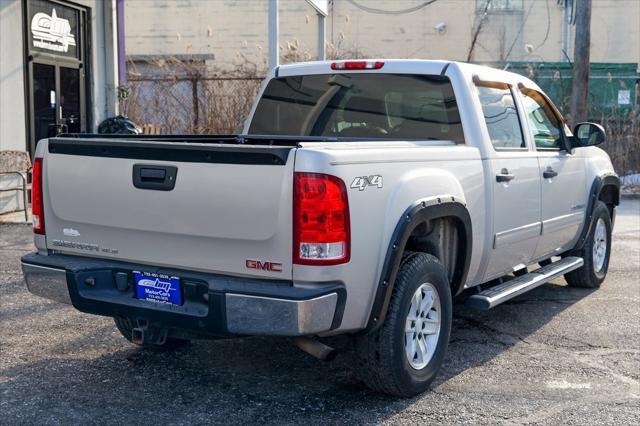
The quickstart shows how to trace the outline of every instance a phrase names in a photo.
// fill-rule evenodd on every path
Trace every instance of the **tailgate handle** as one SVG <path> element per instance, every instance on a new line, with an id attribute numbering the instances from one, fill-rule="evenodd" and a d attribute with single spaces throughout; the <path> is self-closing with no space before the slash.
<path id="1" fill-rule="evenodd" d="M 173 166 L 166 166 L 143 164 L 137 164 L 133 166 L 133 183 L 136 188 L 167 191 L 173 190 L 177 175 L 177 167 Z"/>
<path id="2" fill-rule="evenodd" d="M 147 180 L 148 181 L 154 180 L 159 181 L 164 181 L 166 174 L 166 169 L 148 168 L 140 168 L 140 176 L 143 181 Z"/>

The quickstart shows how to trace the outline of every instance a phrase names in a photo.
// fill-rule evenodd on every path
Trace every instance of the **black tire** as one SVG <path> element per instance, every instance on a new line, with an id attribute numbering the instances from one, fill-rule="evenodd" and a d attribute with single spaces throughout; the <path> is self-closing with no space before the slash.
<path id="1" fill-rule="evenodd" d="M 148 343 L 146 342 L 139 346 L 152 349 L 176 349 L 189 344 L 189 340 L 172 337 L 167 337 L 163 344 Z M 135 344 L 132 338 L 132 330 L 134 327 L 134 323 L 130 318 L 122 317 L 113 317 L 114 321 L 117 328 L 124 338 L 130 342 Z"/>
<path id="2" fill-rule="evenodd" d="M 565 279 L 569 286 L 583 288 L 599 288 L 606 276 L 608 270 L 611 247 L 611 239 L 612 227 L 610 214 L 606 204 L 601 201 L 596 201 L 589 233 L 582 248 L 569 253 L 569 255 L 578 256 L 584 258 L 584 265 L 580 268 L 565 275 Z M 605 227 L 606 241 L 606 249 L 604 262 L 601 268 L 597 271 L 594 262 L 594 256 L 593 249 L 597 225 L 599 220 L 603 222 Z"/>
<path id="3" fill-rule="evenodd" d="M 376 331 L 356 337 L 355 350 L 358 363 L 357 368 L 358 376 L 367 386 L 376 391 L 397 396 L 409 397 L 426 391 L 442 366 L 449 340 L 452 321 L 452 296 L 445 268 L 436 257 L 428 254 L 411 252 L 405 255 L 397 277 L 384 323 Z M 423 283 L 430 283 L 438 294 L 440 301 L 440 330 L 433 354 L 427 364 L 422 369 L 416 369 L 411 366 L 405 353 L 405 326 L 413 295 Z"/>

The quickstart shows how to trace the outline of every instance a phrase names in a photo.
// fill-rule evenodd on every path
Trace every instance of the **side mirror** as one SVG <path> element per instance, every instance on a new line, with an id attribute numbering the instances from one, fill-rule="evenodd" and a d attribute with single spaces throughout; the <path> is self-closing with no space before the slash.
<path id="1" fill-rule="evenodd" d="M 573 148 L 599 145 L 604 142 L 606 138 L 604 128 L 598 124 L 588 122 L 584 122 L 576 125 L 574 129 L 574 140 L 572 144 Z"/>

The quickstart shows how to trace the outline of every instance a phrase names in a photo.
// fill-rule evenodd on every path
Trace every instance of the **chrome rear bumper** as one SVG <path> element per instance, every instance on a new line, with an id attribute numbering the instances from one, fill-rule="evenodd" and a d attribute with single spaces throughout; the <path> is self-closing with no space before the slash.
<path id="1" fill-rule="evenodd" d="M 28 290 L 33 294 L 38 296 L 63 303 L 72 304 L 67 285 L 66 270 L 53 268 L 22 262 L 22 269 Z"/>
<path id="2" fill-rule="evenodd" d="M 237 294 L 226 294 L 226 305 L 227 327 L 230 332 L 240 334 L 265 335 L 282 335 L 293 336 L 313 334 L 330 330 L 335 314 L 338 297 L 336 293 L 331 293 L 316 298 L 304 300 L 292 300 Z"/>

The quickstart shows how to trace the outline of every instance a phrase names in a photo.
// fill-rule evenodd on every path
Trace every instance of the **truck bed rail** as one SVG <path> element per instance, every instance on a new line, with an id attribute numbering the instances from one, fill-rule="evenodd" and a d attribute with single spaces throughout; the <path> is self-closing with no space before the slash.
<path id="1" fill-rule="evenodd" d="M 348 142 L 379 141 L 383 142 L 396 141 L 414 141 L 437 140 L 433 138 L 415 139 L 383 137 L 385 138 L 364 137 L 313 136 L 285 135 L 244 135 L 240 134 L 220 135 L 175 135 L 169 134 L 161 135 L 106 134 L 84 133 L 63 133 L 49 140 L 64 139 L 92 139 L 140 141 L 159 142 L 193 143 L 212 144 L 227 144 L 283 146 L 294 147 L 299 147 L 300 142 Z"/>

